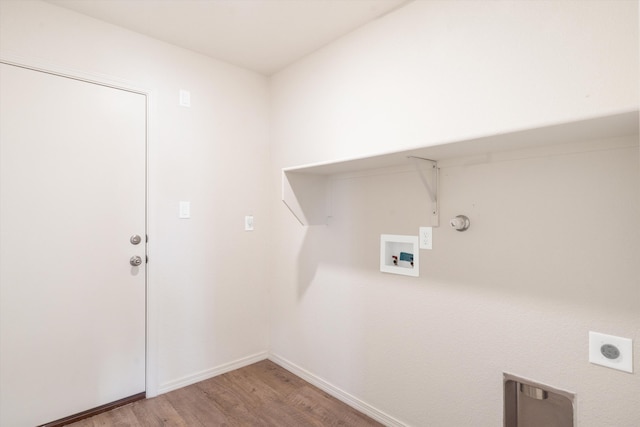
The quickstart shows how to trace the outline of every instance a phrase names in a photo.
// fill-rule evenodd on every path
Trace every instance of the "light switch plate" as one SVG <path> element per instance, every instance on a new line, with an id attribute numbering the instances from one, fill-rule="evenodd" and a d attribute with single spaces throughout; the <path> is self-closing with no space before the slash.
<path id="1" fill-rule="evenodd" d="M 589 360 L 591 363 L 631 373 L 633 372 L 633 343 L 631 339 L 589 331 Z"/>
<path id="2" fill-rule="evenodd" d="M 179 204 L 179 218 L 182 219 L 186 219 L 190 218 L 190 202 L 186 201 L 180 201 Z"/>
<path id="3" fill-rule="evenodd" d="M 254 217 L 251 215 L 247 215 L 249 216 L 245 216 L 245 231 L 253 231 L 254 229 Z"/>
<path id="4" fill-rule="evenodd" d="M 190 92 L 186 90 L 180 90 L 179 93 L 179 105 L 183 107 L 189 107 L 191 106 L 190 99 Z"/>

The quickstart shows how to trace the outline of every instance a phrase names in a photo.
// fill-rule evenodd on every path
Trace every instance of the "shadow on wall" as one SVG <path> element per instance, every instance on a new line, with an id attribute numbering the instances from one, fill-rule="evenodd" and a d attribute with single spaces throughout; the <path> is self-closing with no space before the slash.
<path id="1" fill-rule="evenodd" d="M 391 174 L 373 174 L 362 177 L 337 179 L 331 182 L 331 204 L 334 209 L 327 225 L 308 226 L 304 241 L 297 258 L 298 276 L 298 297 L 302 297 L 313 283 L 322 265 L 328 265 L 357 276 L 358 272 L 379 274 L 380 234 L 417 234 L 418 222 L 410 221 L 408 217 L 417 215 L 423 218 L 429 218 L 430 202 L 414 170 L 410 170 Z"/>
<path id="2" fill-rule="evenodd" d="M 408 280 L 421 285 L 437 282 L 458 286 L 467 286 L 509 294 L 614 307 L 618 310 L 634 310 L 640 292 L 636 282 L 640 274 L 640 222 L 632 220 L 640 214 L 640 186 L 638 146 L 606 150 L 524 158 L 506 161 L 444 167 L 441 171 L 441 226 L 433 229 L 433 251 L 421 250 L 420 278 L 401 279 L 379 272 L 379 234 L 417 235 L 419 226 L 429 226 L 430 202 L 413 171 L 338 179 L 332 182 L 332 216 L 328 226 L 309 226 L 297 259 L 298 275 L 298 297 L 302 298 L 311 285 L 323 286 L 316 280 L 324 265 L 338 267 L 357 280 L 374 272 L 384 280 Z M 465 213 L 471 220 L 471 229 L 459 233 L 448 226 L 448 218 Z"/>

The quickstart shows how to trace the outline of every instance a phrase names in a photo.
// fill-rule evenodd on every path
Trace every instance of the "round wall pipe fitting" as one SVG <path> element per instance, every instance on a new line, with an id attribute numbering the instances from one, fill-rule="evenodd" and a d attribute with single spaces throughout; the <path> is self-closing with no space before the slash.
<path id="1" fill-rule="evenodd" d="M 464 215 L 457 215 L 457 216 L 451 219 L 450 222 L 451 227 L 458 231 L 464 231 L 468 229 L 470 225 L 470 221 L 468 217 Z"/>

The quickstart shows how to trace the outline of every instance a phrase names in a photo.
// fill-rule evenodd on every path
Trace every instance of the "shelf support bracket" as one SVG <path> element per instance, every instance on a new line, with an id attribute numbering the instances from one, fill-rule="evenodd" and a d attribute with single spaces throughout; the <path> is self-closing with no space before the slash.
<path id="1" fill-rule="evenodd" d="M 439 226 L 439 211 L 438 190 L 439 170 L 437 161 L 414 156 L 407 156 L 412 161 L 425 188 L 429 196 L 432 203 L 431 208 L 431 226 Z M 429 180 L 425 174 L 425 172 L 421 166 L 427 164 L 428 171 L 427 173 L 430 178 Z"/>

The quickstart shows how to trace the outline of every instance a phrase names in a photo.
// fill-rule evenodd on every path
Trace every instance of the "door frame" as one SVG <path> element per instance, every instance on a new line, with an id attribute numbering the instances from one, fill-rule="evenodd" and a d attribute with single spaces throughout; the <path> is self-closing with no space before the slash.
<path id="1" fill-rule="evenodd" d="M 145 235 L 149 235 L 150 224 L 149 219 L 149 171 L 150 147 L 152 122 L 151 111 L 153 97 L 153 91 L 138 86 L 130 82 L 118 79 L 105 75 L 72 69 L 40 59 L 18 55 L 0 50 L 0 63 L 61 77 L 67 78 L 142 95 L 145 97 L 145 191 L 144 211 Z M 158 346 L 158 333 L 155 321 L 157 314 L 154 296 L 150 284 L 150 271 L 148 262 L 145 269 L 145 393 L 147 398 L 158 396 L 158 378 L 157 374 Z M 146 256 L 150 256 L 150 242 L 146 242 Z"/>

